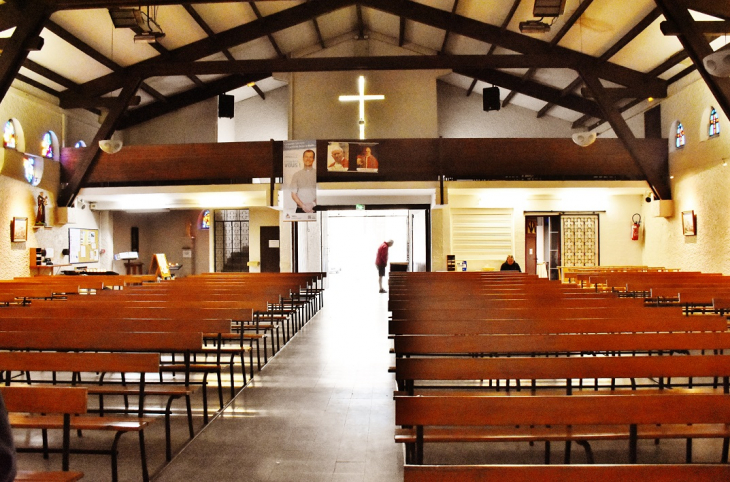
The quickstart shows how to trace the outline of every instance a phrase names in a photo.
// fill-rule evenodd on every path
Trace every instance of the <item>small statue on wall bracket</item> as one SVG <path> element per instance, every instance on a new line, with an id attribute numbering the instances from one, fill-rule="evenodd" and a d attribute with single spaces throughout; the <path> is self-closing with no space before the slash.
<path id="1" fill-rule="evenodd" d="M 37 196 L 37 209 L 35 226 L 46 226 L 46 206 L 48 203 L 48 197 L 41 193 Z"/>

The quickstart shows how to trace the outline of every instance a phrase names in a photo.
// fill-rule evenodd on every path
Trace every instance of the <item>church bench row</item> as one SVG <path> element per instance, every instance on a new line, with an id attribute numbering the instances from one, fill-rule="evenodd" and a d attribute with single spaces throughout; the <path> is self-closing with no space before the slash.
<path id="1" fill-rule="evenodd" d="M 678 465 L 672 464 L 647 464 L 639 465 L 546 465 L 542 466 L 496 465 L 461 465 L 457 466 L 441 465 L 406 465 L 404 469 L 404 482 L 482 482 L 496 480 L 506 480 L 512 482 L 580 482 L 591 481 L 614 482 L 672 482 L 681 481 L 704 482 L 715 482 L 730 479 L 730 466 L 711 464 Z"/>
<path id="2" fill-rule="evenodd" d="M 126 433 L 138 432 L 141 464 L 142 480 L 149 481 L 144 431 L 155 419 L 143 417 L 143 406 L 144 394 L 141 395 L 138 416 L 134 417 L 125 417 L 88 414 L 88 389 L 83 387 L 71 387 L 78 396 L 73 398 L 77 403 L 71 403 L 68 399 L 70 392 L 63 387 L 57 386 L 48 387 L 23 386 L 19 387 L 3 387 L 3 394 L 9 414 L 10 425 L 14 432 L 22 430 L 41 430 L 45 433 L 50 430 L 62 430 L 63 447 L 59 449 L 49 447 L 47 437 L 44 435 L 42 447 L 25 446 L 15 448 L 19 452 L 42 452 L 45 458 L 52 452 L 62 452 L 62 470 L 69 470 L 69 457 L 70 453 L 81 454 L 109 455 L 111 459 L 111 480 L 118 480 L 117 468 L 118 444 L 121 436 Z M 154 355 L 145 357 L 124 358 L 119 356 L 102 358 L 98 357 L 92 362 L 77 359 L 72 365 L 82 371 L 92 371 L 95 367 L 120 369 L 126 371 L 156 372 L 159 365 L 159 356 Z M 104 432 L 112 432 L 116 434 L 109 449 L 93 448 L 71 448 L 70 430 Z M 34 362 L 27 357 L 16 359 L 11 365 L 34 367 Z M 43 353 L 44 363 L 53 365 L 53 358 Z M 54 407 L 47 406 L 49 400 L 55 400 L 58 405 Z M 11 363 L 9 355 L 3 360 L 7 367 Z M 60 362 L 56 365 L 60 368 L 66 368 L 65 363 Z M 22 396 L 23 400 L 19 403 L 16 399 Z M 84 402 L 82 407 L 79 398 Z"/>
<path id="3" fill-rule="evenodd" d="M 196 391 L 195 387 L 167 384 L 160 386 L 151 386 L 146 383 L 145 374 L 158 374 L 160 369 L 160 355 L 155 353 L 125 353 L 27 352 L 0 352 L 0 372 L 8 372 L 5 379 L 8 386 L 12 380 L 10 372 L 15 371 L 26 372 L 25 383 L 40 383 L 42 380 L 31 380 L 31 372 L 53 372 L 53 385 L 68 384 L 85 387 L 89 394 L 98 396 L 99 402 L 97 411 L 103 416 L 106 411 L 104 405 L 104 396 L 123 396 L 127 406 L 127 396 L 134 396 L 138 397 L 138 408 L 130 412 L 136 412 L 140 418 L 146 413 L 163 413 L 165 418 L 166 450 L 167 461 L 171 460 L 171 404 L 174 399 L 184 397 L 186 401 L 188 428 L 191 439 L 194 435 L 190 396 Z M 145 406 L 146 396 L 161 396 L 168 397 L 166 409 L 162 411 L 152 409 Z M 123 427 L 130 419 L 111 418 L 107 416 L 104 420 L 109 423 L 118 423 Z M 138 381 L 134 383 L 129 383 L 125 374 L 139 374 Z M 82 381 L 82 373 L 92 373 L 92 380 Z M 122 377 L 120 381 L 109 381 L 112 376 Z M 130 410 L 124 409 L 120 411 L 127 414 Z M 62 382 L 61 378 L 69 378 Z M 73 376 L 64 377 L 64 374 Z"/>
<path id="4" fill-rule="evenodd" d="M 640 438 L 654 439 L 679 437 L 724 438 L 721 456 L 722 463 L 728 462 L 727 424 L 730 420 L 730 394 L 713 394 L 633 393 L 631 394 L 538 396 L 534 397 L 492 396 L 486 397 L 464 396 L 395 396 L 396 410 L 396 425 L 412 427 L 413 439 L 405 437 L 400 440 L 407 444 L 407 463 L 424 463 L 424 442 L 538 440 L 557 441 L 616 440 L 629 439 L 629 463 L 637 463 L 637 443 Z M 714 432 L 702 426 L 686 424 L 712 424 L 725 429 Z M 429 439 L 428 432 L 433 431 L 437 434 Z M 439 430 L 446 433 L 438 435 Z"/>
<path id="5" fill-rule="evenodd" d="M 190 324 L 198 320 L 225 320 L 232 325 L 234 333 L 211 331 L 205 332 L 205 341 L 212 340 L 219 334 L 226 342 L 238 342 L 240 346 L 246 341 L 253 347 L 252 343 L 256 344 L 258 368 L 261 369 L 260 342 L 264 345 L 264 364 L 268 359 L 268 351 L 266 347 L 266 337 L 271 339 L 272 355 L 277 351 L 276 338 L 272 332 L 279 326 L 254 320 L 251 308 L 201 308 L 196 304 L 182 303 L 190 306 L 180 306 L 176 303 L 163 305 L 157 304 L 133 303 L 115 302 L 111 306 L 104 302 L 98 303 L 93 300 L 82 302 L 51 302 L 44 300 L 34 300 L 30 305 L 6 307 L 0 310 L 0 320 L 7 318 L 38 318 L 42 317 L 83 319 L 105 317 L 112 309 L 115 318 L 145 319 L 172 319 Z"/>
<path id="6" fill-rule="evenodd" d="M 507 379 L 531 380 L 533 389 L 522 393 L 535 394 L 536 381 L 553 382 L 557 380 L 565 380 L 566 395 L 573 393 L 573 381 L 588 379 L 660 379 L 651 386 L 668 387 L 669 379 L 676 377 L 689 378 L 697 377 L 714 378 L 723 378 L 723 390 L 730 393 L 730 355 L 689 355 L 685 356 L 625 356 L 538 358 L 531 357 L 489 358 L 440 357 L 422 358 L 396 358 L 395 377 L 398 385 L 410 395 L 421 394 L 427 389 L 434 393 L 443 392 L 456 388 L 464 388 L 480 396 L 484 394 L 483 387 L 464 382 Z M 434 385 L 424 382 L 439 382 Z"/>

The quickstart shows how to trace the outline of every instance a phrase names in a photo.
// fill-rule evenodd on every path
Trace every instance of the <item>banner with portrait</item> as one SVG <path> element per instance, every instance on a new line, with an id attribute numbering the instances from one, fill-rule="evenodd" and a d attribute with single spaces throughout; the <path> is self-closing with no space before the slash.
<path id="1" fill-rule="evenodd" d="M 317 194 L 316 173 L 316 141 L 283 141 L 283 221 L 316 221 Z"/>
<path id="2" fill-rule="evenodd" d="M 343 142 L 336 141 L 328 143 L 327 162 L 327 172 L 361 172 L 378 173 L 379 165 L 377 157 L 377 153 L 378 143 L 360 142 Z"/>

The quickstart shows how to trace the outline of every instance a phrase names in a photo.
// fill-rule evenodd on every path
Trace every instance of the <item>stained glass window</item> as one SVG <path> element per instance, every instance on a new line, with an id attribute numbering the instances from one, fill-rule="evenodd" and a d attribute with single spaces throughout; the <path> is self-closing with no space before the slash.
<path id="1" fill-rule="evenodd" d="M 54 155 L 53 138 L 50 131 L 45 133 L 42 140 L 42 144 L 41 155 L 46 158 L 53 159 Z"/>
<path id="2" fill-rule="evenodd" d="M 34 186 L 40 185 L 41 177 L 36 175 L 36 159 L 29 156 L 24 158 L 23 162 L 24 170 L 24 176 L 27 181 Z"/>
<path id="3" fill-rule="evenodd" d="M 719 116 L 715 108 L 711 108 L 709 123 L 709 129 L 708 131 L 709 137 L 714 137 L 720 135 L 720 127 Z"/>
<path id="4" fill-rule="evenodd" d="M 681 148 L 685 146 L 686 140 L 686 139 L 683 126 L 681 122 L 677 124 L 675 139 L 675 144 L 676 148 Z"/>
<path id="5" fill-rule="evenodd" d="M 84 141 L 83 140 L 79 140 L 79 141 L 75 143 L 74 147 L 77 148 L 86 147 L 86 145 Z"/>
<path id="6" fill-rule="evenodd" d="M 202 216 L 201 225 L 201 229 L 209 229 L 210 227 L 210 210 L 204 210 Z"/>
<path id="7" fill-rule="evenodd" d="M 17 144 L 17 137 L 14 124 L 12 120 L 8 120 L 5 124 L 4 128 L 3 141 L 3 147 L 8 148 L 15 149 Z"/>

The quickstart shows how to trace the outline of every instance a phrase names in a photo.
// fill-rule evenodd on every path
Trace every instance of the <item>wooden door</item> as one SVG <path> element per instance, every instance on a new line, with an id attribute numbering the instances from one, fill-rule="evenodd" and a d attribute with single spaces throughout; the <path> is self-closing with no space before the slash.
<path id="1" fill-rule="evenodd" d="M 261 272 L 280 272 L 280 249 L 279 247 L 280 235 L 278 226 L 260 226 L 260 250 Z"/>
<path id="2" fill-rule="evenodd" d="M 525 263 L 524 272 L 533 275 L 537 274 L 537 216 L 525 216 Z"/>

